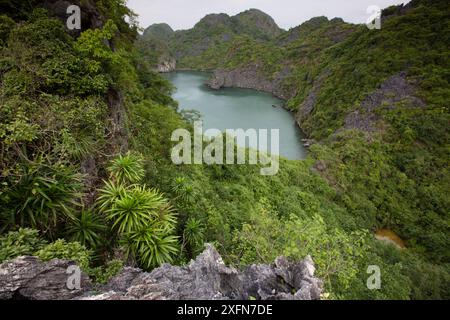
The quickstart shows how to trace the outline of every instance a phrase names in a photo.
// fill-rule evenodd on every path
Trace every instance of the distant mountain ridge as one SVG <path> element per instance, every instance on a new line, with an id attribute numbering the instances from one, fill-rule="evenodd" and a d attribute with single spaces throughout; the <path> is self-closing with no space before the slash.
<path id="1" fill-rule="evenodd" d="M 180 66 L 186 68 L 194 67 L 187 61 L 191 57 L 199 56 L 208 50 L 214 47 L 219 46 L 225 42 L 230 42 L 237 37 L 244 36 L 260 41 L 269 41 L 274 39 L 286 31 L 278 26 L 272 17 L 265 13 L 257 9 L 250 9 L 234 16 L 230 16 L 224 13 L 214 14 L 210 14 L 201 19 L 192 29 L 175 31 L 167 24 L 163 23 L 150 25 L 144 32 L 140 39 L 144 46 L 151 46 L 165 58 L 176 59 Z M 166 62 L 158 58 L 153 58 L 153 63 L 157 65 Z"/>
<path id="2" fill-rule="evenodd" d="M 237 47 L 241 45 L 242 41 L 253 42 L 250 46 L 285 46 L 299 40 L 304 41 L 310 38 L 312 34 L 317 34 L 319 29 L 327 33 L 324 37 L 333 36 L 332 44 L 341 41 L 354 29 L 353 25 L 346 23 L 340 18 L 329 19 L 324 16 L 313 18 L 288 31 L 280 28 L 271 16 L 257 9 L 250 9 L 233 16 L 222 13 L 205 15 L 192 29 L 174 31 L 168 24 L 164 23 L 153 24 L 148 27 L 138 41 L 138 45 L 144 49 L 151 48 L 146 58 L 154 64 L 156 70 L 161 70 L 161 66 L 169 62 L 174 67 L 167 70 L 163 67 L 164 71 L 171 71 L 175 69 L 214 70 L 223 67 L 224 61 L 230 61 L 228 57 L 230 53 L 236 52 Z M 326 40 L 322 45 L 319 40 L 316 44 L 322 49 L 330 43 Z M 278 51 L 275 48 L 268 51 Z M 285 94 L 280 97 L 285 98 Z"/>
<path id="3" fill-rule="evenodd" d="M 149 27 L 144 31 L 143 36 L 144 37 L 154 37 L 162 39 L 166 39 L 171 36 L 173 35 L 174 31 L 168 24 L 164 23 L 160 23 L 158 24 L 154 24 Z"/>

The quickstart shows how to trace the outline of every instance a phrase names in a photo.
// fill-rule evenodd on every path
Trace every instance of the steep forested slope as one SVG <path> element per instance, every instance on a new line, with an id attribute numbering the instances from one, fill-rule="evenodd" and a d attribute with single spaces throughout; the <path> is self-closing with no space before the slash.
<path id="1" fill-rule="evenodd" d="M 220 68 L 225 72 L 251 66 L 269 80 L 287 65 L 279 79 L 289 96 L 288 107 L 297 112 L 300 124 L 309 135 L 321 142 L 311 147 L 311 156 L 305 161 L 281 161 L 279 174 L 272 177 L 261 177 L 256 166 L 175 166 L 170 159 L 172 131 L 181 127 L 192 130 L 190 122 L 177 112 L 176 103 L 170 97 L 171 85 L 151 70 L 159 54 L 158 47 L 135 48 L 136 26 L 125 23 L 125 16 L 133 15 L 120 0 L 83 1 L 80 5 L 84 13 L 82 32 L 68 32 L 65 26 L 65 12 L 58 10 L 59 0 L 26 2 L 4 1 L 0 21 L 0 262 L 22 254 L 36 255 L 45 260 L 56 257 L 75 259 L 98 281 L 103 282 L 124 263 L 150 269 L 164 262 L 183 264 L 200 252 L 205 242 L 214 243 L 226 261 L 237 266 L 270 261 L 282 254 L 293 259 L 301 259 L 310 254 L 331 298 L 371 299 L 449 298 L 449 208 L 448 63 L 448 10 L 445 1 L 414 1 L 407 9 L 389 8 L 381 31 L 349 25 L 338 19 L 317 18 L 283 34 L 266 18 L 261 20 L 264 36 L 254 31 L 254 14 L 240 15 L 239 19 L 222 16 L 209 17 L 217 29 L 198 26 L 200 31 L 181 31 L 183 40 L 172 53 L 183 52 L 181 65 L 193 68 Z M 392 228 L 406 241 L 407 250 L 399 250 L 374 239 L 373 232 L 382 228 Z M 368 265 L 380 265 L 383 283 L 381 290 L 368 290 L 366 285 Z M 236 23 L 247 26 L 243 34 L 236 34 Z M 170 34 L 170 29 L 164 27 L 153 35 Z M 172 49 L 172 44 L 162 41 L 163 51 Z M 218 41 L 231 32 L 230 41 Z"/>
<path id="2" fill-rule="evenodd" d="M 286 107 L 296 113 L 299 125 L 311 138 L 321 142 L 311 147 L 311 157 L 317 160 L 316 168 L 337 193 L 334 201 L 343 206 L 349 215 L 349 223 L 366 229 L 388 228 L 393 229 L 408 241 L 408 245 L 437 263 L 448 264 L 449 233 L 448 224 L 450 203 L 445 191 L 450 189 L 448 145 L 450 141 L 448 104 L 449 98 L 448 71 L 450 67 L 448 44 L 450 37 L 448 25 L 450 13 L 446 1 L 426 1 L 416 0 L 405 6 L 394 6 L 383 10 L 382 30 L 369 30 L 364 26 L 350 25 L 339 19 L 315 18 L 270 40 L 261 41 L 246 35 L 238 35 L 229 41 L 210 47 L 202 53 L 183 60 L 188 68 L 216 70 L 209 84 L 216 89 L 224 86 L 245 87 L 268 91 L 286 100 Z"/>
<path id="3" fill-rule="evenodd" d="M 420 1 L 413 1 L 406 6 L 392 7 L 384 10 L 381 30 L 369 30 L 364 26 L 348 26 L 337 20 L 329 22 L 323 18 L 316 18 L 282 35 L 278 42 L 285 47 L 258 46 L 250 40 L 248 45 L 240 43 L 228 51 L 210 83 L 218 88 L 222 85 L 234 86 L 240 83 L 227 82 L 229 74 L 247 76 L 246 70 L 249 65 L 257 66 L 256 71 L 249 75 L 267 79 L 289 65 L 292 69 L 284 74 L 284 79 L 275 83 L 273 93 L 283 97 L 283 91 L 279 89 L 283 82 L 291 84 L 294 94 L 287 99 L 287 108 L 297 113 L 298 123 L 310 137 L 322 142 L 312 147 L 312 156 L 319 161 L 321 174 L 338 191 L 338 196 L 358 225 L 373 229 L 375 225 L 394 229 L 414 247 L 436 262 L 448 264 L 450 243 L 448 226 L 450 202 L 445 190 L 450 190 L 449 163 L 449 85 L 450 55 L 448 47 L 450 11 L 445 1 Z M 252 81 L 240 82 L 254 85 Z"/>

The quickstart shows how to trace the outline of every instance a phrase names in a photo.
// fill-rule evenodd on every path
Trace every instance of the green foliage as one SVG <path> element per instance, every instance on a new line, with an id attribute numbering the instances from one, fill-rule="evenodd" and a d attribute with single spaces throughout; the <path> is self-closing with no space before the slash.
<path id="1" fill-rule="evenodd" d="M 174 254 L 179 251 L 178 244 L 178 237 L 173 235 L 177 222 L 176 215 L 166 199 L 159 191 L 131 183 L 141 180 L 144 172 L 142 158 L 128 154 L 124 157 L 120 156 L 113 161 L 109 168 L 112 178 L 120 182 L 107 181 L 104 188 L 99 191 L 98 206 L 111 224 L 112 229 L 116 232 L 121 244 L 126 248 L 127 255 L 132 257 L 143 268 L 149 269 L 166 262 L 172 262 Z"/>
<path id="2" fill-rule="evenodd" d="M 78 39 L 74 47 L 76 51 L 85 56 L 94 58 L 96 60 L 104 62 L 109 62 L 113 61 L 115 56 L 107 44 L 107 41 L 112 39 L 115 34 L 118 30 L 116 26 L 113 21 L 109 20 L 105 24 L 102 29 L 89 29 L 82 33 Z"/>
<path id="3" fill-rule="evenodd" d="M 365 241 L 366 234 L 362 232 L 347 234 L 338 229 L 328 229 L 322 217 L 316 214 L 311 218 L 303 219 L 293 216 L 287 219 L 279 220 L 268 204 L 263 202 L 251 217 L 249 224 L 244 224 L 241 231 L 235 233 L 234 240 L 234 246 L 235 262 L 243 265 L 247 265 L 256 261 L 261 262 L 274 261 L 277 256 L 283 255 L 293 259 L 298 260 L 311 255 L 318 269 L 318 276 L 324 280 L 326 285 L 326 292 L 332 291 L 334 285 L 343 290 L 348 289 L 352 280 L 356 277 L 358 270 L 357 259 L 365 255 L 367 248 Z"/>
<path id="4" fill-rule="evenodd" d="M 204 240 L 204 234 L 205 230 L 204 225 L 201 221 L 195 218 L 189 218 L 184 227 L 183 236 L 183 247 L 187 246 L 194 254 L 199 252 L 203 248 Z"/>
<path id="5" fill-rule="evenodd" d="M 106 211 L 108 220 L 113 221 L 113 227 L 117 229 L 119 233 L 127 233 L 135 230 L 139 230 L 154 222 L 154 220 L 172 214 L 169 209 L 165 200 L 162 195 L 155 190 L 150 189 L 146 189 L 142 187 L 136 187 L 127 190 L 124 195 L 115 201 L 107 212 Z"/>
<path id="6" fill-rule="evenodd" d="M 0 263 L 9 260 L 13 259 L 19 256 L 32 255 L 37 251 L 44 247 L 46 243 L 39 235 L 39 231 L 31 229 L 25 229 L 21 228 L 17 231 L 12 231 L 0 237 Z"/>
<path id="7" fill-rule="evenodd" d="M 109 280 L 115 276 L 123 269 L 124 265 L 122 261 L 118 260 L 107 261 L 104 265 L 97 267 L 93 268 L 89 268 L 87 272 L 92 280 L 97 284 L 103 285 L 107 284 Z"/>
<path id="8" fill-rule="evenodd" d="M 90 136 L 81 136 L 77 137 L 66 129 L 61 129 L 61 140 L 55 147 L 56 152 L 65 155 L 70 159 L 81 160 L 93 153 L 95 149 L 96 144 Z"/>
<path id="9" fill-rule="evenodd" d="M 406 260 L 400 252 L 369 251 L 351 267 L 343 267 L 353 275 L 333 286 L 332 296 L 341 298 L 402 299 L 433 296 L 442 298 L 448 293 L 447 266 L 449 249 L 449 199 L 446 193 L 449 188 L 449 114 L 447 105 L 450 97 L 448 70 L 449 11 L 445 1 L 418 1 L 413 2 L 407 11 L 394 6 L 384 10 L 383 29 L 370 31 L 363 26 L 348 25 L 339 19 L 314 18 L 271 41 L 256 41 L 250 36 L 233 36 L 227 41 L 214 41 L 216 34 L 220 34 L 227 26 L 202 33 L 200 27 L 179 36 L 189 38 L 189 43 L 172 45 L 179 55 L 195 47 L 195 36 L 210 40 L 209 46 L 198 54 L 187 53 L 178 61 L 180 66 L 196 69 L 228 69 L 237 70 L 253 65 L 260 77 L 270 80 L 283 73 L 280 89 L 288 98 L 287 107 L 296 111 L 309 95 L 315 101 L 310 114 L 301 117 L 301 126 L 308 135 L 321 143 L 311 148 L 311 158 L 321 165 L 320 178 L 310 181 L 311 185 L 286 178 L 283 171 L 295 177 L 312 177 L 303 168 L 281 167 L 280 178 L 272 179 L 270 188 L 262 179 L 247 180 L 245 170 L 215 167 L 210 170 L 185 170 L 196 191 L 196 204 L 181 206 L 186 216 L 204 211 L 207 218 L 207 240 L 219 242 L 225 256 L 236 249 L 226 234 L 233 230 L 239 233 L 253 225 L 249 221 L 255 204 L 265 196 L 270 204 L 263 205 L 276 216 L 292 223 L 292 214 L 308 220 L 318 212 L 335 241 L 360 229 L 390 228 L 406 240 L 411 256 Z M 363 103 L 393 75 L 401 74 L 412 90 L 404 101 L 390 103 L 389 91 L 381 105 L 369 110 Z M 376 132 L 342 131 L 348 114 L 354 111 L 377 119 Z M 368 261 L 380 263 L 387 285 L 379 292 L 367 292 L 364 279 Z M 257 236 L 268 232 L 251 227 L 246 236 L 254 236 L 264 249 L 277 240 L 265 241 Z M 418 270 L 423 270 L 425 264 L 433 271 L 431 275 L 418 277 Z M 250 249 L 248 263 L 260 258 Z M 312 185 L 322 189 L 320 193 L 305 189 Z M 418 98 L 424 103 L 419 107 L 409 102 Z M 274 257 L 267 254 L 261 254 L 268 263 Z M 322 177 L 333 190 L 322 187 Z M 352 291 L 342 291 L 351 282 Z M 377 246 L 375 242 L 369 242 L 372 249 Z M 239 205 L 235 204 L 235 197 L 239 197 Z M 171 192 L 176 199 L 176 189 Z M 324 264 L 317 271 L 323 272 Z"/>
<path id="10" fill-rule="evenodd" d="M 104 92 L 108 85 L 108 80 L 102 75 L 100 66 L 93 58 L 87 55 L 80 57 L 78 52 L 74 49 L 72 40 L 66 33 L 64 24 L 59 19 L 49 18 L 46 11 L 40 9 L 34 11 L 30 21 L 16 26 L 10 33 L 8 44 L 1 52 L 3 61 L 8 61 L 5 76 L 7 86 L 2 90 L 10 94 L 34 94 L 38 92 L 53 92 L 62 94 L 71 92 L 81 94 L 88 94 Z"/>
<path id="11" fill-rule="evenodd" d="M 67 228 L 67 234 L 71 241 L 78 242 L 86 247 L 91 248 L 95 248 L 99 246 L 104 240 L 102 236 L 107 229 L 105 222 L 102 217 L 102 216 L 95 212 L 87 210 L 83 210 L 71 220 L 69 225 Z"/>
<path id="12" fill-rule="evenodd" d="M 68 242 L 61 239 L 47 245 L 37 252 L 36 251 L 36 256 L 44 261 L 48 261 L 54 259 L 61 259 L 70 260 L 75 262 L 84 270 L 88 270 L 91 257 L 91 252 L 78 242 Z"/>
<path id="13" fill-rule="evenodd" d="M 141 181 L 144 177 L 145 173 L 143 166 L 143 157 L 136 154 L 132 154 L 129 152 L 124 156 L 120 155 L 112 161 L 108 168 L 108 170 L 110 177 L 119 183 L 126 183 L 124 184 L 133 183 L 137 183 Z"/>
<path id="14" fill-rule="evenodd" d="M 168 235 L 167 230 L 155 228 L 153 225 L 149 227 L 144 227 L 140 230 L 132 231 L 126 234 L 121 243 L 125 246 L 127 255 L 134 257 L 142 268 L 149 269 L 159 266 L 165 263 L 170 263 L 174 261 L 174 255 L 178 253 L 179 251 L 178 237 L 172 235 Z"/>
<path id="15" fill-rule="evenodd" d="M 259 262 L 271 263 L 278 254 L 297 260 L 311 255 L 332 299 L 449 299 L 449 181 L 448 44 L 448 4 L 444 1 L 415 0 L 407 11 L 392 7 L 383 13 L 386 17 L 381 30 L 368 30 L 363 26 L 348 25 L 339 19 L 315 18 L 287 32 L 255 29 L 251 12 L 237 18 L 211 16 L 199 23 L 193 31 L 167 32 L 168 41 L 141 38 L 135 48 L 136 25 L 125 23 L 125 17 L 136 18 L 122 0 L 99 0 L 94 2 L 106 24 L 100 28 L 86 30 L 76 39 L 66 31 L 64 23 L 39 7 L 38 1 L 15 2 L 7 0 L 0 21 L 0 207 L 1 232 L 17 229 L 21 226 L 38 228 L 47 239 L 65 238 L 47 246 L 34 230 L 22 229 L 0 236 L 0 261 L 22 255 L 37 255 L 44 259 L 60 258 L 76 260 L 99 283 L 104 283 L 121 268 L 122 262 L 112 261 L 94 268 L 89 265 L 91 253 L 84 246 L 97 250 L 97 256 L 107 260 L 119 246 L 124 246 L 129 258 L 147 270 L 166 262 L 181 263 L 197 254 L 205 242 L 214 243 L 226 261 L 241 265 Z M 197 115 L 178 113 L 171 97 L 173 86 L 151 69 L 159 60 L 173 57 L 176 52 L 179 57 L 178 66 L 197 69 L 238 69 L 252 64 L 260 77 L 271 80 L 281 77 L 280 91 L 289 99 L 286 106 L 295 112 L 310 94 L 315 97 L 312 112 L 301 119 L 302 127 L 309 136 L 321 141 L 310 149 L 310 158 L 304 161 L 281 160 L 279 174 L 272 177 L 260 177 L 257 166 L 174 166 L 170 160 L 170 135 L 177 128 L 192 130 L 191 122 Z M 365 115 L 361 102 L 391 76 L 405 71 L 405 78 L 425 105 L 418 108 L 405 101 L 376 108 L 373 112 L 380 126 L 378 132 L 342 131 L 347 114 L 356 110 Z M 390 228 L 406 241 L 407 249 L 402 251 L 379 242 L 367 234 L 380 228 Z M 379 265 L 382 271 L 382 290 L 367 290 L 368 265 Z M 108 163 L 106 159 L 119 148 L 115 140 L 117 133 L 127 138 L 131 152 Z M 89 179 L 81 179 L 80 168 L 89 173 Z M 106 179 L 101 190 L 95 190 L 102 179 Z"/>
<path id="16" fill-rule="evenodd" d="M 145 155 L 146 159 L 151 159 L 155 162 L 165 161 L 170 158 L 171 152 L 171 143 L 169 138 L 174 130 L 185 127 L 186 124 L 174 109 L 149 101 L 146 100 L 133 106 L 131 109 L 130 121 L 131 143 L 134 148 L 141 151 Z M 160 119 L 165 119 L 162 123 Z M 152 171 L 147 168 L 147 172 Z"/>
<path id="17" fill-rule="evenodd" d="M 172 191 L 177 197 L 181 201 L 187 203 L 193 201 L 194 197 L 194 191 L 192 185 L 189 184 L 185 177 L 177 177 L 174 181 L 172 187 Z"/>
<path id="18" fill-rule="evenodd" d="M 82 187 L 81 178 L 74 168 L 63 163 L 53 164 L 46 163 L 46 159 L 41 157 L 35 160 L 35 162 L 21 163 L 4 181 L 5 191 L 0 192 L 0 204 L 3 209 L 1 214 L 4 221 L 10 226 L 19 225 L 23 227 L 29 226 L 40 230 L 45 234 L 51 235 L 58 223 L 65 219 L 72 217 L 79 202 Z"/>
<path id="19" fill-rule="evenodd" d="M 0 15 L 0 48 L 5 43 L 8 37 L 10 32 L 13 28 L 15 24 L 14 20 L 5 15 Z"/>
<path id="20" fill-rule="evenodd" d="M 100 211 L 105 212 L 110 208 L 119 200 L 123 198 L 126 194 L 127 189 L 124 185 L 118 184 L 111 181 L 104 181 L 104 187 L 99 190 L 99 195 L 97 199 L 97 203 Z"/>

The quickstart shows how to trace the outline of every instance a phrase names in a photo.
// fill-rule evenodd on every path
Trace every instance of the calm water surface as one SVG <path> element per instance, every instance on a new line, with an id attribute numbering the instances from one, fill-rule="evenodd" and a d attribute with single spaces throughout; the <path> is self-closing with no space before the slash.
<path id="1" fill-rule="evenodd" d="M 209 73 L 184 71 L 168 73 L 166 77 L 177 89 L 172 97 L 179 102 L 180 110 L 198 110 L 202 117 L 204 132 L 208 129 L 218 129 L 222 131 L 229 129 L 267 129 L 270 135 L 270 129 L 280 129 L 280 155 L 291 160 L 304 159 L 306 156 L 306 151 L 301 140 L 303 136 L 296 124 L 292 114 L 280 107 L 284 102 L 266 93 L 259 92 L 255 90 L 234 88 L 227 88 L 219 90 L 212 90 L 204 84 L 209 77 Z M 274 109 L 273 105 L 279 106 Z"/>

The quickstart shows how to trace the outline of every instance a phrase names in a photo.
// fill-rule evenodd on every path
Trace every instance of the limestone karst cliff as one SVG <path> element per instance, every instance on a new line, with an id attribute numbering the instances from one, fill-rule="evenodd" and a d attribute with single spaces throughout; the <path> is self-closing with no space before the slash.
<path id="1" fill-rule="evenodd" d="M 232 299 L 247 300 L 253 298 L 264 300 L 316 300 L 320 298 L 322 284 L 320 280 L 314 276 L 315 269 L 313 261 L 308 257 L 297 263 L 291 263 L 287 259 L 280 257 L 271 265 L 252 265 L 241 271 L 225 265 L 220 255 L 211 245 L 207 245 L 203 253 L 188 265 L 183 267 L 173 266 L 166 264 L 148 273 L 138 269 L 126 267 L 114 277 L 105 285 L 94 285 L 85 273 L 81 273 L 80 289 L 69 290 L 66 284 L 69 276 L 66 269 L 75 263 L 58 259 L 47 262 L 42 262 L 36 257 L 22 257 L 0 264 L 0 299 L 59 300 L 63 299 L 90 300 L 225 300 Z"/>

